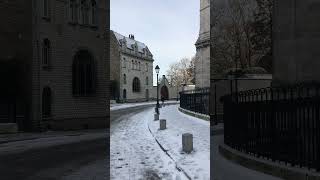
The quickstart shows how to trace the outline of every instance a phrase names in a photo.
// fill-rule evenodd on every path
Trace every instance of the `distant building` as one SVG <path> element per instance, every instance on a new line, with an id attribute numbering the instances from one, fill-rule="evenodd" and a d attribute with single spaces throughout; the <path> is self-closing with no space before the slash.
<path id="1" fill-rule="evenodd" d="M 176 100 L 179 96 L 179 91 L 181 91 L 181 88 L 173 86 L 168 80 L 164 74 L 160 80 L 159 81 L 159 85 L 158 94 L 160 101 L 162 97 L 166 100 Z M 155 101 L 157 97 L 157 86 L 153 86 L 152 95 L 152 97 Z"/>
<path id="2" fill-rule="evenodd" d="M 210 0 L 200 0 L 200 28 L 198 40 L 197 40 L 195 44 L 196 48 L 195 72 L 195 84 L 196 88 L 210 87 Z"/>
<path id="3" fill-rule="evenodd" d="M 109 115 L 106 109 L 109 63 L 107 57 L 107 37 L 105 32 L 108 16 L 107 1 L 82 0 L 82 1 L 5 1 L 0 3 L 0 20 L 5 26 L 0 27 L 0 45 L 2 50 L 0 56 L 0 76 L 1 86 L 6 88 L 0 88 L 0 124 L 16 124 L 20 131 L 33 131 L 44 130 L 48 128 L 59 129 L 70 129 L 106 127 Z"/>
<path id="4" fill-rule="evenodd" d="M 111 39 L 114 39 L 111 43 L 112 50 L 110 48 L 111 54 L 110 71 L 112 75 L 111 75 L 113 95 L 113 99 L 118 100 L 122 102 L 128 102 L 147 101 L 150 99 L 153 86 L 153 55 L 145 44 L 136 40 L 135 39 L 134 35 L 129 35 L 129 37 L 126 37 L 116 32 L 111 31 Z"/>

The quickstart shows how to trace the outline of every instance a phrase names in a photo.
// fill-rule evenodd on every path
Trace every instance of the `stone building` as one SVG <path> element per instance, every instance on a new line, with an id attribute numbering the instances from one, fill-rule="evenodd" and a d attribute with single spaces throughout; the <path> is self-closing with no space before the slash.
<path id="1" fill-rule="evenodd" d="M 129 102 L 148 101 L 151 97 L 151 93 L 153 86 L 153 55 L 145 44 L 134 39 L 134 35 L 129 35 L 129 37 L 126 37 L 116 32 L 111 31 L 111 39 L 113 39 L 112 45 L 113 49 L 110 49 L 111 53 L 111 62 L 110 71 L 112 75 L 112 79 L 114 83 L 112 88 L 114 96 L 113 98 L 122 102 Z"/>
<path id="2" fill-rule="evenodd" d="M 197 40 L 195 44 L 196 48 L 195 72 L 195 82 L 196 88 L 210 87 L 210 0 L 200 0 L 200 28 L 198 40 Z"/>
<path id="3" fill-rule="evenodd" d="M 273 43 L 274 46 L 273 51 L 274 57 L 273 62 L 274 66 L 273 77 L 273 86 L 283 85 L 294 84 L 305 82 L 320 82 L 320 62 L 318 58 L 320 57 L 319 51 L 320 35 L 320 26 L 319 22 L 320 14 L 320 2 L 312 0 L 302 1 L 297 1 L 283 0 L 281 1 L 274 1 L 273 34 L 274 39 Z"/>
<path id="4" fill-rule="evenodd" d="M 107 108 L 109 65 L 107 54 L 108 44 L 106 31 L 109 27 L 107 23 L 109 16 L 106 0 L 66 0 L 62 1 L 52 0 L 35 0 L 31 1 L 4 1 L 0 3 L 0 17 L 1 21 L 0 36 L 0 45 L 3 51 L 0 55 L 1 81 L 3 87 L 8 87 L 8 89 L 1 88 L 0 106 L 0 124 L 16 124 L 22 131 L 39 130 L 48 128 L 59 129 L 98 128 L 107 126 L 109 114 Z"/>

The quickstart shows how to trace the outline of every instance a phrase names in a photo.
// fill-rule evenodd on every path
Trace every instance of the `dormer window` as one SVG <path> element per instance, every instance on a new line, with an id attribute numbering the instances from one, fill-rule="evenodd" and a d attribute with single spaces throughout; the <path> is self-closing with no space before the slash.
<path id="1" fill-rule="evenodd" d="M 69 13 L 70 22 L 73 23 L 77 23 L 78 17 L 78 5 L 77 0 L 70 0 L 69 3 L 70 3 L 70 7 L 68 8 L 70 8 Z"/>
<path id="2" fill-rule="evenodd" d="M 80 15 L 81 13 L 80 18 L 80 23 L 86 25 L 90 24 L 89 23 L 89 6 L 87 0 L 81 0 L 81 5 L 80 3 L 81 7 L 80 10 L 81 12 Z"/>
<path id="3" fill-rule="evenodd" d="M 48 19 L 50 19 L 50 0 L 45 0 L 41 1 L 43 2 L 43 18 Z"/>
<path id="4" fill-rule="evenodd" d="M 97 12 L 97 5 L 95 0 L 91 0 L 91 25 L 96 26 L 97 24 L 97 14 L 96 16 Z"/>

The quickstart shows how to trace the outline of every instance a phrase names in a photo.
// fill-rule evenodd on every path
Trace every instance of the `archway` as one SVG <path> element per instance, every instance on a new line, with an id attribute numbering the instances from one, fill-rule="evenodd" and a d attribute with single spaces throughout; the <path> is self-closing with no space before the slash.
<path id="1" fill-rule="evenodd" d="M 165 85 L 161 87 L 161 99 L 164 98 L 166 100 L 170 99 L 169 98 L 169 94 L 167 86 L 166 87 Z"/>
<path id="2" fill-rule="evenodd" d="M 123 98 L 124 100 L 127 99 L 127 94 L 126 89 L 123 89 Z"/>
<path id="3" fill-rule="evenodd" d="M 50 116 L 51 118 L 51 110 L 52 100 L 52 96 L 51 89 L 49 87 L 45 87 L 43 90 L 42 97 L 42 117 L 45 119 L 49 118 Z"/>

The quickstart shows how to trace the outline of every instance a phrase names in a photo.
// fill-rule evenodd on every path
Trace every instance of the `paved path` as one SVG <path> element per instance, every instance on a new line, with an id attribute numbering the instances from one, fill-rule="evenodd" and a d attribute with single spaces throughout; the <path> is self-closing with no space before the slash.
<path id="1" fill-rule="evenodd" d="M 109 149 L 110 145 L 108 140 L 109 136 L 109 132 L 106 130 L 87 130 L 83 131 L 67 131 L 57 132 L 53 131 L 44 133 L 27 133 L 4 135 L 0 135 L 0 180 L 17 180 L 19 179 L 28 180 L 105 180 L 109 179 Z M 132 115 L 141 111 L 148 107 L 142 106 L 111 112 L 111 121 L 116 121 L 124 116 Z"/>
<path id="2" fill-rule="evenodd" d="M 219 153 L 218 149 L 218 145 L 222 143 L 223 143 L 223 135 L 214 135 L 212 140 L 211 151 L 213 157 L 211 162 L 212 166 L 211 171 L 211 175 L 213 175 L 213 179 L 216 180 L 269 180 L 282 180 L 279 178 L 277 178 L 260 172 L 249 169 L 242 166 L 226 159 Z"/>

